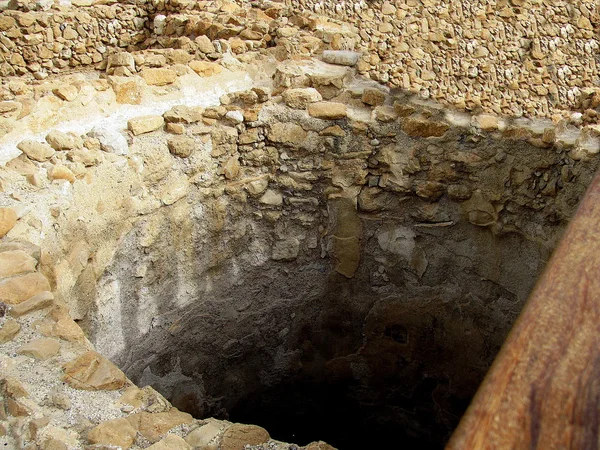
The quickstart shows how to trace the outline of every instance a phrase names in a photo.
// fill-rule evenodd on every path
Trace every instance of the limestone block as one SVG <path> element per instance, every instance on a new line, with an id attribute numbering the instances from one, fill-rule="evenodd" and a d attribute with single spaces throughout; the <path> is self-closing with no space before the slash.
<path id="1" fill-rule="evenodd" d="M 82 329 L 80 327 L 68 314 L 63 313 L 51 327 L 49 335 L 71 342 L 81 342 L 85 340 L 85 336 Z M 44 331 L 43 335 L 48 335 Z"/>
<path id="2" fill-rule="evenodd" d="M 167 123 L 165 128 L 167 132 L 173 134 L 177 135 L 181 135 L 185 133 L 185 128 L 182 124 L 176 123 Z"/>
<path id="3" fill-rule="evenodd" d="M 265 429 L 254 425 L 232 424 L 225 432 L 221 441 L 221 450 L 240 450 L 245 448 L 245 445 L 258 445 L 267 442 L 270 438 L 269 434 Z"/>
<path id="4" fill-rule="evenodd" d="M 360 57 L 360 53 L 351 51 L 337 50 L 325 50 L 322 55 L 322 60 L 327 63 L 345 66 L 354 66 L 357 64 Z"/>
<path id="5" fill-rule="evenodd" d="M 125 450 L 129 449 L 133 445 L 137 431 L 126 418 L 119 418 L 101 423 L 92 429 L 88 434 L 88 441 L 93 444 L 101 444 L 118 446 Z"/>
<path id="6" fill-rule="evenodd" d="M 35 295 L 42 292 L 51 290 L 48 280 L 41 274 L 37 272 L 27 274 L 7 279 L 0 282 L 0 300 L 11 305 L 15 305 L 23 302 L 29 299 Z"/>
<path id="7" fill-rule="evenodd" d="M 312 88 L 292 88 L 294 89 L 289 89 L 283 92 L 282 96 L 287 106 L 297 109 L 305 109 L 309 104 L 322 101 L 322 96 L 316 89 Z"/>
<path id="8" fill-rule="evenodd" d="M 163 86 L 163 85 L 172 84 L 177 78 L 177 73 L 173 70 L 165 68 L 147 68 L 140 71 L 140 76 L 145 80 L 148 85 Z"/>
<path id="9" fill-rule="evenodd" d="M 309 104 L 308 109 L 310 116 L 317 118 L 329 120 L 341 119 L 347 116 L 346 105 L 342 103 L 332 102 L 318 102 Z"/>
<path id="10" fill-rule="evenodd" d="M 173 408 L 167 412 L 154 413 L 142 412 L 128 416 L 127 419 L 135 429 L 141 433 L 145 438 L 154 443 L 159 441 L 163 435 L 173 428 L 179 425 L 191 423 L 194 419 L 189 413 L 180 412 L 177 408 Z"/>
<path id="11" fill-rule="evenodd" d="M 196 37 L 194 41 L 197 46 L 199 51 L 207 54 L 212 53 L 215 51 L 215 47 L 211 41 L 207 36 L 203 35 L 201 36 Z"/>
<path id="12" fill-rule="evenodd" d="M 71 151 L 67 155 L 67 157 L 70 161 L 83 164 L 86 167 L 90 167 L 96 165 L 102 161 L 102 153 L 98 150 L 76 149 Z"/>
<path id="13" fill-rule="evenodd" d="M 11 276 L 36 271 L 37 260 L 22 250 L 13 250 L 0 253 L 0 278 L 5 278 Z"/>
<path id="14" fill-rule="evenodd" d="M 226 426 L 225 422 L 212 419 L 208 419 L 208 422 L 193 431 L 186 436 L 185 441 L 193 447 L 196 448 L 202 448 L 215 440 L 222 429 Z"/>
<path id="15" fill-rule="evenodd" d="M 144 93 L 142 82 L 139 78 L 135 77 L 132 78 L 128 77 L 118 77 L 109 77 L 110 82 L 115 94 L 117 103 L 122 104 L 132 104 L 136 105 L 141 103 Z"/>
<path id="16" fill-rule="evenodd" d="M 135 61 L 133 55 L 127 52 L 120 52 L 109 56 L 107 60 L 107 72 L 111 73 L 110 72 L 112 68 L 119 67 L 124 67 L 128 69 L 131 73 L 135 73 Z"/>
<path id="17" fill-rule="evenodd" d="M 19 401 L 11 398 L 6 398 L 6 409 L 9 415 L 16 417 L 22 417 L 31 416 L 32 412 L 31 408 Z"/>
<path id="18" fill-rule="evenodd" d="M 300 248 L 300 242 L 297 238 L 287 239 L 281 240 L 275 243 L 272 250 L 272 259 L 278 261 L 290 261 L 296 259 L 298 256 Z"/>
<path id="19" fill-rule="evenodd" d="M 65 101 L 69 101 L 70 102 L 76 99 L 78 94 L 78 91 L 76 87 L 71 85 L 66 85 L 54 89 L 53 92 L 56 96 Z"/>
<path id="20" fill-rule="evenodd" d="M 401 129 L 409 136 L 414 137 L 440 137 L 444 135 L 449 128 L 449 125 L 445 123 L 432 121 L 424 118 L 407 118 Z"/>
<path id="21" fill-rule="evenodd" d="M 298 125 L 293 123 L 284 123 L 278 122 L 273 124 L 272 124 L 268 131 L 267 136 L 271 141 L 292 146 L 299 146 L 303 144 L 308 136 L 307 132 Z"/>
<path id="22" fill-rule="evenodd" d="M 196 143 L 194 139 L 189 137 L 181 136 L 177 136 L 168 139 L 167 144 L 169 150 L 172 154 L 181 158 L 186 158 L 190 156 L 196 147 Z"/>
<path id="23" fill-rule="evenodd" d="M 16 213 L 14 209 L 10 208 L 0 207 L 0 238 L 5 236 L 16 224 L 18 218 Z"/>
<path id="24" fill-rule="evenodd" d="M 268 180 L 265 178 L 264 178 L 252 181 L 245 186 L 246 189 L 249 194 L 253 196 L 257 196 L 263 193 L 267 189 L 268 185 Z"/>
<path id="25" fill-rule="evenodd" d="M 184 174 L 173 173 L 162 182 L 159 189 L 159 198 L 164 205 L 169 205 L 173 204 L 186 196 L 189 191 L 189 180 Z"/>
<path id="26" fill-rule="evenodd" d="M 148 450 L 192 450 L 192 446 L 191 446 L 182 438 L 178 436 L 173 434 L 169 434 L 163 439 L 159 442 L 148 447 Z"/>
<path id="27" fill-rule="evenodd" d="M 379 89 L 375 88 L 366 88 L 363 92 L 361 99 L 363 103 L 372 106 L 377 106 L 381 105 L 385 102 L 386 96 L 384 92 Z"/>
<path id="28" fill-rule="evenodd" d="M 70 150 L 76 147 L 76 141 L 73 135 L 68 134 L 57 130 L 52 130 L 45 138 L 48 144 L 55 150 Z"/>
<path id="29" fill-rule="evenodd" d="M 239 124 L 243 123 L 244 119 L 244 114 L 239 110 L 234 110 L 236 111 L 231 111 L 227 112 L 225 116 L 228 120 L 234 124 Z"/>
<path id="30" fill-rule="evenodd" d="M 258 128 L 249 128 L 241 134 L 240 133 L 239 140 L 239 144 L 241 145 L 245 145 L 254 143 L 259 141 L 260 137 L 259 136 L 259 132 Z"/>
<path id="31" fill-rule="evenodd" d="M 195 123 L 201 121 L 204 110 L 202 107 L 192 107 L 183 105 L 179 105 L 172 108 L 163 114 L 164 120 L 169 123 L 184 123 L 188 124 Z"/>
<path id="32" fill-rule="evenodd" d="M 195 73 L 202 77 L 207 77 L 211 76 L 216 75 L 222 72 L 223 68 L 221 65 L 215 63 L 203 61 L 191 61 L 188 65 Z"/>
<path id="33" fill-rule="evenodd" d="M 74 183 L 76 179 L 75 175 L 70 169 L 65 166 L 61 165 L 56 165 L 51 167 L 48 171 L 48 178 L 53 181 L 54 180 L 66 180 L 70 182 L 70 183 Z"/>
<path id="34" fill-rule="evenodd" d="M 126 138 L 118 131 L 105 128 L 99 128 L 97 127 L 88 133 L 89 137 L 97 139 L 100 143 L 101 149 L 106 152 L 120 155 L 124 155 L 128 154 L 128 144 Z"/>
<path id="35" fill-rule="evenodd" d="M 14 305 L 10 312 L 13 317 L 19 317 L 26 314 L 42 309 L 49 307 L 53 304 L 54 296 L 51 291 L 45 291 L 35 295 L 27 300 L 17 305 Z"/>
<path id="36" fill-rule="evenodd" d="M 60 349 L 60 343 L 53 339 L 45 338 L 41 338 L 32 341 L 26 344 L 18 349 L 17 353 L 32 357 L 41 360 L 45 360 L 50 358 L 58 353 Z"/>
<path id="37" fill-rule="evenodd" d="M 227 160 L 223 166 L 223 173 L 226 179 L 232 180 L 238 177 L 240 173 L 240 167 L 239 158 L 236 156 L 232 156 Z"/>
<path id="38" fill-rule="evenodd" d="M 269 189 L 263 195 L 259 200 L 260 203 L 267 205 L 275 206 L 279 206 L 283 204 L 283 196 L 279 193 Z"/>
<path id="39" fill-rule="evenodd" d="M 119 389 L 125 384 L 126 378 L 122 371 L 117 368 L 112 362 L 95 352 L 90 351 L 67 363 L 63 366 L 64 372 L 63 380 L 76 389 L 87 390 L 114 390 Z"/>
<path id="40" fill-rule="evenodd" d="M 17 321 L 13 319 L 8 319 L 0 329 L 0 345 L 10 341 L 20 332 L 21 326 Z"/>
<path id="41" fill-rule="evenodd" d="M 128 128 L 135 136 L 146 133 L 154 131 L 160 128 L 164 125 L 164 120 L 162 116 L 149 115 L 147 116 L 142 116 L 128 120 Z"/>
<path id="42" fill-rule="evenodd" d="M 46 143 L 39 142 L 30 140 L 22 140 L 16 147 L 23 152 L 27 157 L 34 161 L 43 162 L 48 160 L 55 154 L 55 150 L 51 146 Z"/>
<path id="43" fill-rule="evenodd" d="M 498 129 L 499 125 L 499 117 L 487 114 L 481 114 L 475 117 L 476 125 L 481 129 L 485 131 L 493 131 Z"/>
<path id="44" fill-rule="evenodd" d="M 151 413 L 166 412 L 171 409 L 170 403 L 159 393 L 150 386 L 146 386 L 141 389 L 136 386 L 131 387 L 126 389 L 119 400 L 120 403 L 130 405 L 137 409 L 140 409 Z"/>
<path id="45" fill-rule="evenodd" d="M 22 384 L 17 378 L 13 377 L 7 377 L 2 380 L 1 386 L 3 394 L 8 397 L 16 399 L 23 397 L 28 397 L 29 394 Z"/>

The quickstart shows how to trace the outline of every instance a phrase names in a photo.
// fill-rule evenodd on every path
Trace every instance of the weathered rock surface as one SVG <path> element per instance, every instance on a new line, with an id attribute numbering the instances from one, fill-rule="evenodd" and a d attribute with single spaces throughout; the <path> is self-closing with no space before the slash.
<path id="1" fill-rule="evenodd" d="M 17 147 L 29 158 L 34 161 L 43 162 L 48 160 L 54 155 L 55 151 L 51 146 L 45 143 L 29 140 L 24 140 L 19 143 Z"/>
<path id="2" fill-rule="evenodd" d="M 128 129 L 136 136 L 142 134 L 151 132 L 156 130 L 162 127 L 165 122 L 162 116 L 153 116 L 142 116 L 132 119 L 128 120 Z"/>
<path id="3" fill-rule="evenodd" d="M 221 448 L 224 450 L 238 450 L 243 449 L 245 445 L 258 445 L 268 441 L 270 437 L 268 432 L 262 428 L 254 425 L 233 424 L 224 433 L 221 443 Z"/>
<path id="4" fill-rule="evenodd" d="M 104 357 L 95 352 L 91 351 L 85 353 L 72 361 L 64 365 L 64 375 L 63 380 L 76 389 L 89 390 L 109 390 L 120 389 L 125 383 L 125 375 L 117 367 Z"/>

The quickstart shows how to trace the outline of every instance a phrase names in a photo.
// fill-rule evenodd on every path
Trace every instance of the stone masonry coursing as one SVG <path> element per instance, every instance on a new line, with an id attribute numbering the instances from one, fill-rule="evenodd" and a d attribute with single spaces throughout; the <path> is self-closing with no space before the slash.
<path id="1" fill-rule="evenodd" d="M 375 1 L 287 0 L 286 4 L 296 11 L 307 10 L 349 22 L 358 28 L 361 39 L 360 49 L 364 55 L 358 70 L 378 81 L 418 93 L 424 98 L 431 98 L 461 107 L 478 108 L 504 115 L 549 116 L 563 109 L 576 106 L 583 90 L 598 87 L 598 28 L 600 19 L 597 1 L 585 0 L 581 2 L 528 0 L 479 0 L 475 1 L 449 0 L 438 1 L 418 0 Z"/>
<path id="2" fill-rule="evenodd" d="M 357 48 L 364 54 L 357 69 L 375 80 L 462 108 L 478 109 L 510 116 L 549 117 L 579 105 L 592 89 L 597 88 L 598 18 L 596 2 L 587 0 L 574 4 L 568 1 L 546 2 L 525 0 L 424 2 L 413 0 L 388 2 L 287 1 L 287 9 L 279 2 L 251 2 L 239 0 L 218 14 L 206 1 L 136 2 L 132 4 L 105 4 L 89 1 L 75 13 L 72 8 L 62 7 L 55 11 L 31 11 L 24 14 L 9 10 L 0 13 L 0 73 L 4 75 L 31 73 L 40 79 L 49 73 L 74 67 L 105 64 L 108 55 L 121 49 L 173 47 L 198 50 L 205 42 L 195 40 L 202 35 L 240 51 L 271 45 L 274 40 L 288 37 L 255 21 L 252 30 L 229 18 L 239 5 L 243 11 L 253 4 L 261 4 L 270 16 L 301 27 L 323 28 L 308 17 L 294 24 L 297 14 L 310 11 L 348 22 L 357 28 L 361 40 Z M 354 43 L 331 37 L 325 40 L 332 49 L 353 48 Z"/>

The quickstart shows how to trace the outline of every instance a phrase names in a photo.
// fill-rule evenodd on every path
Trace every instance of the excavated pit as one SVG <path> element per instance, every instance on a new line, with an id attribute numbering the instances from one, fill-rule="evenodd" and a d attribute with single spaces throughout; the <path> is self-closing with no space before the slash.
<path id="1" fill-rule="evenodd" d="M 410 238 L 410 232 L 392 221 L 382 224 L 363 219 L 364 259 L 353 280 L 335 272 L 329 259 L 320 257 L 320 250 L 301 261 L 256 263 L 264 256 L 254 243 L 262 239 L 259 225 L 250 218 L 237 226 L 239 234 L 226 243 L 206 242 L 196 227 L 203 222 L 203 215 L 188 217 L 176 208 L 165 208 L 155 219 L 162 233 L 150 246 L 140 247 L 146 220 L 128 235 L 99 289 L 123 300 L 120 312 L 121 347 L 115 351 L 115 333 L 98 338 L 96 346 L 115 361 L 137 385 L 152 384 L 176 406 L 198 417 L 214 416 L 264 426 L 274 438 L 303 445 L 321 439 L 340 449 L 382 448 L 391 441 L 408 448 L 441 448 L 470 400 L 521 307 L 526 296 L 550 252 L 513 234 L 498 236 L 468 224 L 454 229 L 432 228 L 420 233 L 416 242 L 430 254 L 436 254 L 417 285 L 418 275 L 401 266 L 402 256 L 392 254 L 391 269 L 382 270 L 378 259 L 391 257 L 379 247 L 382 240 L 391 236 L 390 244 L 400 251 Z M 490 280 L 494 274 L 512 289 Z M 462 255 L 451 257 L 452 247 Z M 344 201 L 332 207 L 345 208 Z M 189 212 L 200 212 L 197 206 Z"/>
<path id="2" fill-rule="evenodd" d="M 140 218 L 122 240 L 117 253 L 99 281 L 92 309 L 81 322 L 97 349 L 116 363 L 138 386 L 152 385 L 177 407 L 199 418 L 211 416 L 264 426 L 275 439 L 303 445 L 321 439 L 340 449 L 384 448 L 390 445 L 407 448 L 442 448 L 479 385 L 549 257 L 594 168 L 574 165 L 578 181 L 562 188 L 559 195 L 536 209 L 523 206 L 529 187 L 514 185 L 492 195 L 492 188 L 514 167 L 533 172 L 543 166 L 536 179 L 564 172 L 560 152 L 547 151 L 543 160 L 537 147 L 489 138 L 467 145 L 464 136 L 447 135 L 446 154 L 479 154 L 495 161 L 475 175 L 462 164 L 461 169 L 475 188 L 468 199 L 460 195 L 428 198 L 362 185 L 357 199 L 330 195 L 330 180 L 316 176 L 309 193 L 278 187 L 285 199 L 282 205 L 259 196 L 216 195 L 213 191 L 193 189 L 185 199 Z M 435 152 L 425 140 L 421 160 Z M 407 144 L 395 137 L 394 148 L 403 153 Z M 351 148 L 362 138 L 350 137 L 347 143 Z M 462 179 L 451 178 L 451 185 L 460 185 Z"/>

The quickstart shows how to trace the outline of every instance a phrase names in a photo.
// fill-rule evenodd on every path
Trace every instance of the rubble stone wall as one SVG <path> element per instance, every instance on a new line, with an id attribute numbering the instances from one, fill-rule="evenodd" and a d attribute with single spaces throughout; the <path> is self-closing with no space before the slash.
<path id="1" fill-rule="evenodd" d="M 298 11 L 310 11 L 353 23 L 359 30 L 363 55 L 359 69 L 376 80 L 419 93 L 424 97 L 429 97 L 458 106 L 477 107 L 507 115 L 549 116 L 558 109 L 576 105 L 581 91 L 597 85 L 598 33 L 599 18 L 596 1 L 484 0 L 469 1 L 459 0 L 428 1 L 406 0 L 386 1 L 286 0 L 286 4 Z"/>

